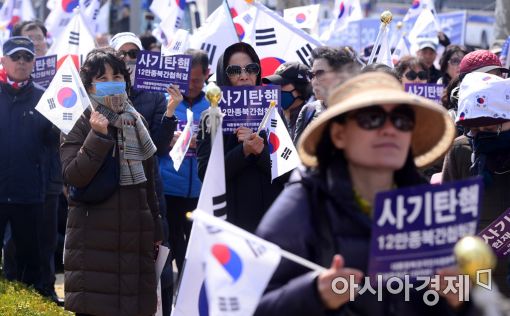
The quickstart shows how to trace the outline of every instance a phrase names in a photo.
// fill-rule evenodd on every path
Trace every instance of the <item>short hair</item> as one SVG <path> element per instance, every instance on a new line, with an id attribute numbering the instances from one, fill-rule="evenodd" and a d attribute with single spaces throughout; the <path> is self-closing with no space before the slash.
<path id="1" fill-rule="evenodd" d="M 373 63 L 371 64 L 366 66 L 362 69 L 361 73 L 374 72 L 381 72 L 386 73 L 392 76 L 396 79 L 400 81 L 400 79 L 396 71 L 390 67 L 385 64 L 379 63 Z"/>
<path id="2" fill-rule="evenodd" d="M 129 91 L 131 87 L 131 82 L 129 70 L 127 68 L 125 63 L 117 51 L 110 47 L 103 47 L 94 49 L 88 53 L 85 61 L 80 70 L 80 77 L 87 91 L 92 85 L 92 80 L 96 77 L 102 76 L 105 72 L 105 64 L 109 64 L 112 69 L 114 74 L 122 74 L 126 83 L 126 91 Z"/>
<path id="3" fill-rule="evenodd" d="M 312 64 L 317 59 L 325 59 L 330 67 L 335 71 L 339 71 L 347 64 L 351 63 L 356 62 L 356 59 L 352 49 L 345 47 L 342 49 L 333 48 L 323 46 L 325 47 L 318 47 L 312 50 Z"/>
<path id="4" fill-rule="evenodd" d="M 189 55 L 191 55 L 191 68 L 193 68 L 199 65 L 202 69 L 203 74 L 206 74 L 209 67 L 209 59 L 207 54 L 208 53 L 203 50 L 195 49 L 190 48 L 185 51 L 184 54 Z"/>
<path id="5" fill-rule="evenodd" d="M 152 44 L 158 44 L 158 41 L 156 37 L 151 34 L 143 34 L 139 36 L 139 38 L 142 44 L 143 49 L 146 50 L 150 50 Z"/>
<path id="6" fill-rule="evenodd" d="M 442 74 L 442 81 L 444 86 L 448 85 L 448 84 L 452 78 L 451 78 L 447 72 L 449 62 L 453 55 L 457 54 L 458 53 L 462 53 L 464 56 L 468 54 L 468 50 L 464 47 L 459 45 L 449 45 L 444 52 L 440 59 L 440 70 Z"/>
<path id="7" fill-rule="evenodd" d="M 415 67 L 419 67 L 423 69 L 423 70 L 427 72 L 427 77 L 429 77 L 428 69 L 424 63 L 420 61 L 417 57 L 409 56 L 403 56 L 397 64 L 395 68 L 395 70 L 397 73 L 400 82 L 402 78 L 407 69 Z"/>
<path id="8" fill-rule="evenodd" d="M 14 26 L 11 32 L 11 37 L 16 36 L 22 36 L 22 31 L 29 31 L 37 28 L 41 30 L 45 38 L 46 36 L 47 38 L 47 30 L 45 26 L 41 21 L 37 20 L 31 20 L 29 21 L 23 21 L 16 24 Z"/>

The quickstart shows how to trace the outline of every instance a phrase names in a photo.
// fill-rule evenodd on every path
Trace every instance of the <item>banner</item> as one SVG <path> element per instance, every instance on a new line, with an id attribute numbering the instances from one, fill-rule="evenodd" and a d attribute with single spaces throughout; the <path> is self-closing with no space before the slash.
<path id="1" fill-rule="evenodd" d="M 466 180 L 448 183 L 440 186 L 425 185 L 395 190 L 377 194 L 375 204 L 372 231 L 368 274 L 372 280 L 377 279 L 377 275 L 381 275 L 384 281 L 391 277 L 416 279 L 417 277 L 430 276 L 434 274 L 436 269 L 450 266 L 455 264 L 455 258 L 453 254 L 453 248 L 458 240 L 465 236 L 475 234 L 478 221 L 483 187 L 481 178 L 473 178 Z"/>
<path id="2" fill-rule="evenodd" d="M 276 101 L 276 104 L 280 104 L 280 86 L 260 86 L 238 87 L 220 87 L 222 91 L 222 97 L 219 104 L 224 115 L 223 122 L 223 129 L 224 133 L 233 133 L 238 127 L 243 126 L 256 130 L 259 126 L 264 116 L 269 109 L 270 101 Z"/>
<path id="3" fill-rule="evenodd" d="M 137 58 L 136 67 L 134 88 L 154 92 L 167 92 L 167 87 L 171 84 L 178 86 L 180 91 L 183 95 L 187 95 L 189 91 L 191 64 L 191 55 L 181 55 L 163 56 L 158 52 L 142 51 Z"/>
<path id="4" fill-rule="evenodd" d="M 509 208 L 493 222 L 479 233 L 477 234 L 490 246 L 491 246 L 495 253 L 499 257 L 507 257 L 510 253 L 510 208 Z"/>
<path id="5" fill-rule="evenodd" d="M 437 103 L 442 105 L 441 99 L 443 92 L 444 88 L 442 84 L 426 83 L 427 84 L 415 83 L 405 83 L 405 91 L 410 93 L 424 97 Z"/>
<path id="6" fill-rule="evenodd" d="M 33 71 L 31 75 L 34 82 L 47 89 L 51 82 L 54 77 L 57 70 L 57 55 L 52 55 L 48 56 L 39 57 L 35 58 L 35 61 Z"/>

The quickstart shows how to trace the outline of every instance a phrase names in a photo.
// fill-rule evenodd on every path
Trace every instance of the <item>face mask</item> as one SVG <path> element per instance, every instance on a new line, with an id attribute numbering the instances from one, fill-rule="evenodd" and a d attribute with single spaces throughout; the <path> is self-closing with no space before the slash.
<path id="1" fill-rule="evenodd" d="M 287 110 L 294 102 L 296 98 L 292 95 L 292 92 L 285 91 L 281 91 L 281 107 L 283 110 Z"/>
<path id="2" fill-rule="evenodd" d="M 122 81 L 122 82 L 113 81 L 111 82 L 97 82 L 95 83 L 96 91 L 95 95 L 99 96 L 100 97 L 112 95 L 118 95 L 126 92 L 126 82 Z"/>
<path id="3" fill-rule="evenodd" d="M 135 79 L 136 65 L 136 61 L 127 61 L 126 64 L 127 68 L 130 73 L 131 86 L 134 86 Z"/>
<path id="4" fill-rule="evenodd" d="M 504 131 L 499 133 L 495 132 L 478 132 L 473 139 L 473 148 L 475 153 L 491 154 L 493 153 L 498 154 L 496 153 L 509 152 L 510 150 L 510 131 Z"/>

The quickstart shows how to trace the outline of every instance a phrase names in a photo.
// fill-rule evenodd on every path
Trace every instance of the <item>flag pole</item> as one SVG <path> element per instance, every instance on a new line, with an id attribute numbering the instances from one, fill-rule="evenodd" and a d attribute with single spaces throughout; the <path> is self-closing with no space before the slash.
<path id="1" fill-rule="evenodd" d="M 293 262 L 303 266 L 309 269 L 317 272 L 321 272 L 326 270 L 326 268 L 319 265 L 306 259 L 278 247 L 281 252 L 281 256 Z M 187 219 L 193 221 L 198 220 L 198 221 L 202 220 L 204 222 L 200 217 L 199 213 L 193 212 L 187 212 L 186 215 Z M 229 231 L 234 234 L 239 235 L 236 231 Z M 232 225 L 236 227 L 238 226 Z"/>
<path id="2" fill-rule="evenodd" d="M 257 130 L 257 135 L 258 135 L 267 123 L 268 118 L 269 120 L 270 113 L 276 105 L 276 101 L 275 100 L 271 100 L 270 103 L 268 110 L 265 114 Z"/>
<path id="3" fill-rule="evenodd" d="M 381 43 L 383 33 L 388 26 L 392 19 L 392 15 L 390 11 L 384 11 L 381 15 L 380 19 L 381 21 L 380 28 L 373 47 L 368 61 L 367 64 L 368 65 L 372 64 L 375 58 L 375 55 Z"/>

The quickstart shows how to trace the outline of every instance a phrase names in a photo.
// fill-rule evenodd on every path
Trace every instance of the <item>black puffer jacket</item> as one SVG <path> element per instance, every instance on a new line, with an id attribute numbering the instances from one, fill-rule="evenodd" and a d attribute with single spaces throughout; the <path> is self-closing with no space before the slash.
<path id="1" fill-rule="evenodd" d="M 366 276 L 369 259 L 371 231 L 371 219 L 360 211 L 355 200 L 349 176 L 345 167 L 338 163 L 327 170 L 324 177 L 311 172 L 297 171 L 293 174 L 291 181 L 266 214 L 257 230 L 258 235 L 288 251 L 328 268 L 335 253 L 341 254 L 345 261 L 345 266 L 363 271 Z M 343 315 L 375 316 L 442 315 L 459 315 L 472 310 L 469 304 L 464 305 L 460 314 L 455 314 L 442 298 L 436 306 L 430 307 L 423 302 L 423 293 L 411 289 L 409 302 L 404 302 L 403 291 L 398 295 L 390 295 L 387 291 L 383 292 L 382 301 L 377 301 L 377 295 L 371 295 L 368 291 L 335 311 L 329 311 L 324 308 L 316 287 L 317 273 L 283 258 L 257 308 L 256 315 L 266 316 L 275 315 Z M 418 177 L 409 177 L 400 181 L 396 180 L 397 185 L 404 186 L 421 183 Z"/>

